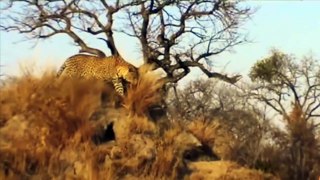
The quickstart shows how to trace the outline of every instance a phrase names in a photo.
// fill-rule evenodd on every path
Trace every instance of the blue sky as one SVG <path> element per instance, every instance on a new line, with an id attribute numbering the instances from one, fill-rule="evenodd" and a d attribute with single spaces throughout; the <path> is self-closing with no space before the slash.
<path id="1" fill-rule="evenodd" d="M 277 48 L 286 53 L 291 53 L 300 57 L 312 53 L 316 58 L 320 59 L 320 2 L 316 1 L 286 1 L 267 0 L 263 1 L 248 1 L 244 4 L 258 8 L 256 12 L 251 19 L 246 22 L 242 28 L 249 36 L 249 38 L 252 42 L 240 45 L 234 48 L 232 52 L 226 52 L 218 56 L 213 57 L 214 61 L 214 69 L 221 70 L 231 74 L 238 73 L 246 75 L 251 66 L 259 59 L 267 56 L 271 48 Z M 0 32 L 0 53 L 1 73 L 12 75 L 19 71 L 19 63 L 29 64 L 31 59 L 38 65 L 40 70 L 49 65 L 58 68 L 66 58 L 78 52 L 78 48 L 73 45 L 71 40 L 66 36 L 62 35 L 46 40 L 40 40 L 35 47 L 33 41 L 23 41 L 23 36 L 13 32 L 9 33 L 5 32 Z M 136 59 L 141 59 L 136 42 L 132 38 L 122 35 L 116 35 L 116 42 L 120 52 L 126 59 L 136 65 L 140 65 L 142 61 Z M 108 52 L 107 48 L 102 42 L 92 41 L 91 44 L 101 45 L 104 51 Z M 199 76 L 196 69 L 189 77 Z"/>

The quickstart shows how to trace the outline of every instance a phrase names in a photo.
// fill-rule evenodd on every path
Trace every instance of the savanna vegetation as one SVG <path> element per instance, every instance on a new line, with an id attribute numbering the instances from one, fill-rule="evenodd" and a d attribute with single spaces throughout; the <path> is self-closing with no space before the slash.
<path id="1" fill-rule="evenodd" d="M 128 85 L 125 97 L 118 96 L 111 84 L 92 79 L 78 79 L 56 78 L 56 70 L 49 70 L 37 77 L 29 69 L 20 77 L 5 77 L 0 84 L 0 179 L 211 179 L 317 179 L 320 175 L 320 61 L 311 55 L 301 59 L 275 49 L 266 57 L 257 61 L 252 67 L 247 80 L 237 75 L 232 77 L 213 71 L 210 57 L 221 53 L 247 40 L 238 30 L 242 22 L 249 17 L 252 11 L 237 1 L 211 0 L 183 1 L 109 1 L 99 0 L 89 1 L 73 0 L 41 1 L 22 0 L 1 2 L 4 22 L 0 26 L 0 30 L 20 32 L 31 39 L 45 39 L 58 34 L 68 35 L 80 47 L 80 51 L 103 57 L 107 55 L 98 48 L 89 47 L 81 35 L 104 36 L 112 55 L 120 55 L 112 33 L 124 33 L 138 40 L 145 64 L 139 67 L 139 79 L 136 85 Z M 177 82 L 190 72 L 190 67 L 197 67 L 210 78 L 193 80 L 184 86 L 177 86 Z M 165 77 L 154 70 L 159 68 L 163 70 Z"/>

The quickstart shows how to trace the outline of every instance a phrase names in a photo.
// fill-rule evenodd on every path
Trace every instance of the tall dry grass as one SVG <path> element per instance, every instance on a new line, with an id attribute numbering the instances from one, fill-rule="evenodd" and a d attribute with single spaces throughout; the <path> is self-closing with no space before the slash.
<path id="1" fill-rule="evenodd" d="M 66 79 L 62 81 L 55 78 L 54 72 L 49 72 L 38 78 L 29 74 L 5 85 L 0 90 L 0 103 L 1 101 L 0 111 L 1 127 L 0 132 L 1 144 L 0 151 L 2 164 L 4 173 L 9 176 L 18 174 L 22 176 L 26 176 L 41 171 L 49 172 L 54 157 L 58 156 L 60 150 L 70 146 L 76 146 L 84 142 L 88 141 L 94 132 L 94 128 L 90 122 L 90 117 L 100 105 L 100 96 L 102 88 L 102 83 L 95 81 L 89 81 L 79 80 L 75 81 Z"/>
<path id="2" fill-rule="evenodd" d="M 216 141 L 215 136 L 216 125 L 212 124 L 202 124 L 197 122 L 187 126 L 167 120 L 165 129 L 150 118 L 149 108 L 159 103 L 162 99 L 162 86 L 164 82 L 157 75 L 152 72 L 150 66 L 143 66 L 140 70 L 140 77 L 137 86 L 129 87 L 127 94 L 120 102 L 120 106 L 116 106 L 114 102 L 118 100 L 112 87 L 96 80 L 66 79 L 56 79 L 54 71 L 50 71 L 40 76 L 34 76 L 30 71 L 23 76 L 6 81 L 0 90 L 0 179 L 147 179 L 188 179 L 192 170 L 188 165 L 190 160 L 185 158 L 187 153 L 204 145 L 213 146 Z M 105 130 L 111 127 L 115 137 L 106 137 Z M 96 136 L 101 137 L 99 141 L 94 140 Z"/>
<path id="3" fill-rule="evenodd" d="M 129 87 L 127 94 L 124 100 L 124 106 L 127 110 L 133 114 L 140 116 L 143 116 L 148 115 L 148 108 L 158 103 L 162 100 L 163 96 L 162 88 L 165 82 L 165 80 L 161 78 L 159 74 L 157 74 L 152 71 L 153 67 L 152 65 L 144 64 L 146 65 L 142 65 L 139 69 L 139 74 L 140 76 L 138 80 L 137 85 Z"/>

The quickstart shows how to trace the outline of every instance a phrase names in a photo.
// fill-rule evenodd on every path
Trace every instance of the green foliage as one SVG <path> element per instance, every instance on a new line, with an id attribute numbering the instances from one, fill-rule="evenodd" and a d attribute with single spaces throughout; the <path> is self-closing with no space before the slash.
<path id="1" fill-rule="evenodd" d="M 287 55 L 275 49 L 271 51 L 271 56 L 270 56 L 259 61 L 252 67 L 249 75 L 252 81 L 265 81 L 270 83 L 277 79 L 278 75 L 283 71 L 286 66 L 287 62 L 291 58 Z"/>

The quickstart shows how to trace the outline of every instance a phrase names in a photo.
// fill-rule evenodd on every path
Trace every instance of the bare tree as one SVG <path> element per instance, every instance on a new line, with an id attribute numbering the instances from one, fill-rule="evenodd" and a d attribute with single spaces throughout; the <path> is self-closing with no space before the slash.
<path id="1" fill-rule="evenodd" d="M 140 43 L 144 60 L 147 63 L 154 63 L 157 68 L 161 68 L 166 72 L 169 79 L 173 82 L 177 82 L 190 72 L 190 67 L 198 67 L 209 77 L 217 78 L 232 83 L 238 82 L 240 75 L 231 77 L 215 72 L 211 70 L 210 57 L 219 54 L 244 41 L 245 37 L 240 33 L 238 29 L 243 21 L 247 19 L 251 13 L 250 9 L 240 5 L 240 1 L 212 0 L 168 0 L 164 1 L 156 0 L 130 0 L 126 1 L 114 0 L 110 1 L 102 0 L 93 0 L 89 1 L 79 0 L 44 0 L 40 1 L 36 0 L 13 0 L 9 1 L 0 2 L 2 12 L 0 29 L 6 31 L 16 31 L 28 35 L 28 38 L 35 39 L 45 39 L 60 34 L 68 35 L 81 48 L 79 52 L 86 52 L 103 57 L 105 54 L 97 48 L 89 47 L 85 41 L 81 38 L 81 33 L 93 35 L 104 36 L 112 55 L 120 55 L 115 45 L 115 41 L 113 37 L 113 32 L 120 32 L 138 39 Z"/>
<path id="2" fill-rule="evenodd" d="M 303 111 L 303 119 L 307 121 L 314 118 L 320 117 L 320 66 L 318 61 L 312 57 L 306 57 L 298 64 L 295 57 L 285 54 L 277 50 L 272 50 L 272 55 L 260 61 L 253 66 L 250 75 L 251 79 L 257 83 L 251 92 L 251 96 L 265 103 L 274 110 L 281 115 L 287 120 L 290 120 L 291 106 L 295 105 Z"/>
<path id="3" fill-rule="evenodd" d="M 274 157 L 279 165 L 278 169 L 282 171 L 282 178 L 287 179 L 315 179 L 319 174 L 317 168 L 320 164 L 320 143 L 316 138 L 316 130 L 320 124 L 319 120 L 320 114 L 320 67 L 319 62 L 312 57 L 305 57 L 299 64 L 295 59 L 295 57 L 282 53 L 277 50 L 273 50 L 271 56 L 257 62 L 252 68 L 250 75 L 251 79 L 257 83 L 251 92 L 250 96 L 267 105 L 276 112 L 283 116 L 284 121 L 287 126 L 286 131 L 280 130 L 277 134 L 281 133 L 281 135 L 275 135 L 272 141 L 276 144 L 278 155 Z M 280 164 L 285 164 L 285 168 L 281 168 Z"/>
<path id="4" fill-rule="evenodd" d="M 221 83 L 218 81 L 210 79 L 207 80 L 203 79 L 198 79 L 190 82 L 183 88 L 173 88 L 169 90 L 168 96 L 166 100 L 166 104 L 173 113 L 172 114 L 186 120 L 191 120 L 199 118 L 197 117 L 202 117 L 206 120 L 212 120 L 214 117 L 223 116 L 228 113 L 241 109 L 248 109 L 252 106 L 246 102 L 245 98 L 246 98 L 242 91 L 236 87 L 229 84 Z"/>
<path id="5" fill-rule="evenodd" d="M 177 119 L 189 121 L 194 121 L 200 119 L 208 122 L 213 121 L 217 121 L 221 124 L 223 124 L 222 129 L 232 136 L 232 141 L 224 142 L 223 146 L 229 143 L 231 150 L 230 152 L 226 153 L 226 158 L 233 160 L 251 167 L 255 167 L 257 161 L 264 147 L 263 142 L 265 139 L 266 132 L 269 127 L 269 122 L 266 116 L 264 109 L 260 108 L 258 110 L 256 103 L 254 106 L 248 101 L 248 97 L 244 93 L 245 91 L 229 84 L 218 82 L 220 81 L 209 79 L 207 80 L 201 79 L 189 82 L 184 88 L 169 91 L 169 95 L 167 102 L 169 113 L 170 116 Z M 221 139 L 223 137 L 216 137 L 216 139 Z M 219 143 L 214 146 L 219 147 Z"/>

